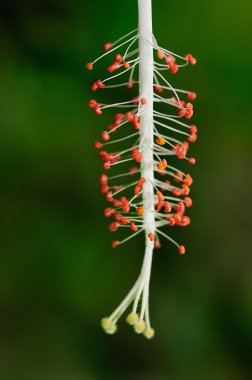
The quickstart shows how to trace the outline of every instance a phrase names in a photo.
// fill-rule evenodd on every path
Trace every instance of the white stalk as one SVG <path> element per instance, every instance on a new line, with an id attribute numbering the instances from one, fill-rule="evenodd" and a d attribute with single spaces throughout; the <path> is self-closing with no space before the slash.
<path id="1" fill-rule="evenodd" d="M 154 174 L 153 145 L 154 128 L 153 127 L 153 72 L 154 68 L 153 55 L 153 49 L 151 44 L 152 40 L 152 0 L 138 0 L 139 20 L 139 55 L 141 58 L 139 65 L 139 92 L 147 100 L 147 104 L 143 108 L 140 118 L 141 127 L 140 134 L 140 139 L 143 139 L 142 149 L 141 176 L 147 180 L 143 187 L 142 194 L 144 213 L 143 218 L 145 227 L 145 235 L 146 245 L 144 261 L 142 269 L 143 279 L 143 296 L 144 304 L 148 303 L 148 290 L 151 270 L 152 258 L 154 243 L 149 239 L 148 234 L 149 232 L 155 233 L 155 219 L 154 212 L 155 208 L 154 203 L 154 188 L 153 190 Z"/>

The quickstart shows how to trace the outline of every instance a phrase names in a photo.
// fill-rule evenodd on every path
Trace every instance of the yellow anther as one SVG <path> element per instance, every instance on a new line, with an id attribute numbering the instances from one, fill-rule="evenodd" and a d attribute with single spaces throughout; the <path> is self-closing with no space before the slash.
<path id="1" fill-rule="evenodd" d="M 155 332 L 153 328 L 148 328 L 144 330 L 143 335 L 148 339 L 150 339 L 154 336 Z"/>
<path id="2" fill-rule="evenodd" d="M 131 312 L 133 313 L 131 313 L 127 316 L 126 320 L 130 325 L 134 325 L 138 322 L 139 318 L 137 313 Z"/>
<path id="3" fill-rule="evenodd" d="M 143 320 L 139 320 L 134 326 L 134 328 L 135 332 L 139 334 L 143 332 L 145 329 L 145 322 Z"/>
<path id="4" fill-rule="evenodd" d="M 158 52 L 157 50 L 157 55 L 158 59 L 162 60 L 164 57 L 164 53 L 163 52 L 159 50 Z"/>

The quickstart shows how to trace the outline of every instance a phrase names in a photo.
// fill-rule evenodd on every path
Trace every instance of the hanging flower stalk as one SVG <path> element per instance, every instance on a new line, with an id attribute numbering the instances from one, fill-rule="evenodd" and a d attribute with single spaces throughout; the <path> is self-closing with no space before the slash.
<path id="1" fill-rule="evenodd" d="M 106 333 L 113 334 L 117 329 L 117 321 L 131 304 L 131 310 L 126 319 L 129 324 L 133 326 L 136 333 L 143 333 L 146 338 L 154 337 L 154 330 L 151 326 L 149 314 L 149 287 L 153 250 L 160 247 L 160 237 L 166 238 L 176 246 L 180 255 L 185 254 L 185 248 L 170 237 L 169 229 L 175 225 L 184 227 L 190 223 L 190 218 L 184 214 L 186 209 L 192 205 L 192 200 L 188 197 L 192 180 L 191 176 L 173 166 L 176 159 L 185 160 L 190 164 L 195 164 L 195 158 L 188 156 L 189 144 L 196 140 L 197 127 L 186 123 L 193 115 L 193 106 L 191 102 L 179 99 L 181 94 L 191 101 L 197 97 L 194 92 L 174 88 L 161 72 L 166 71 L 170 74 L 176 74 L 179 69 L 190 64 L 195 65 L 196 59 L 190 54 L 180 56 L 160 47 L 152 33 L 152 17 L 151 0 L 138 0 L 139 18 L 139 27 L 113 43 L 107 42 L 104 46 L 105 53 L 95 60 L 86 64 L 87 69 L 91 70 L 101 58 L 114 53 L 114 59 L 107 69 L 111 76 L 103 80 L 99 79 L 90 86 L 93 91 L 109 89 L 124 86 L 130 89 L 138 87 L 138 94 L 128 100 L 109 105 L 100 103 L 94 99 L 89 100 L 89 105 L 98 116 L 111 107 L 122 110 L 115 114 L 113 123 L 101 134 L 102 141 L 95 141 L 94 146 L 99 150 L 99 157 L 104 161 L 103 168 L 108 174 L 113 167 L 121 169 L 113 176 L 105 173 L 100 176 L 101 191 L 112 206 L 105 209 L 104 216 L 114 218 L 109 225 L 109 230 L 127 229 L 130 233 L 125 239 L 112 241 L 112 247 L 119 246 L 142 232 L 145 236 L 145 253 L 142 268 L 139 276 L 132 288 L 121 303 L 110 316 L 102 319 L 101 324 Z M 122 77 L 128 78 L 121 83 L 113 82 Z M 160 105 L 169 111 L 160 112 Z M 124 142 L 129 144 L 124 148 L 119 148 Z M 131 167 L 127 169 L 127 163 L 134 163 Z"/>

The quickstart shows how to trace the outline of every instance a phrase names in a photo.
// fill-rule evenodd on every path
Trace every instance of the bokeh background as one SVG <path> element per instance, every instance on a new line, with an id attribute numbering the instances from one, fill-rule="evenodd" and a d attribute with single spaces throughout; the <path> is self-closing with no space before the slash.
<path id="1" fill-rule="evenodd" d="M 156 331 L 155 339 L 150 341 L 138 336 L 121 320 L 118 333 L 111 337 L 104 334 L 99 325 L 100 318 L 112 311 L 129 289 L 139 272 L 144 250 L 141 237 L 116 250 L 111 250 L 110 243 L 115 237 L 108 231 L 103 212 L 106 202 L 100 194 L 97 179 L 102 170 L 91 142 L 100 135 L 102 124 L 111 122 L 107 113 L 102 120 L 86 107 L 91 94 L 89 84 L 100 75 L 102 64 L 93 73 L 85 72 L 84 63 L 99 54 L 102 44 L 135 28 L 137 21 L 137 1 L 53 0 L 0 0 L 0 131 L 1 193 L 0 316 L 0 371 L 2 380 L 186 380 L 240 380 L 251 379 L 252 284 L 251 279 L 251 92 L 251 1 L 179 1 L 153 0 L 154 32 L 161 45 L 182 54 L 192 52 L 198 59 L 198 64 L 172 78 L 175 84 L 197 91 L 195 124 L 199 126 L 199 139 L 192 149 L 199 162 L 191 170 L 194 180 L 192 191 L 194 206 L 189 212 L 193 222 L 187 229 L 174 230 L 174 237 L 186 243 L 188 255 L 181 257 L 167 241 L 154 257 L 151 287 L 151 319 Z M 111 95 L 107 91 L 104 96 L 107 101 Z"/>

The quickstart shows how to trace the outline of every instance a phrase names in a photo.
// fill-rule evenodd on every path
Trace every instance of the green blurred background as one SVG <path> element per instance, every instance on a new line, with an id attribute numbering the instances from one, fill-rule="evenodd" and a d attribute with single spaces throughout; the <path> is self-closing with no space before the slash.
<path id="1" fill-rule="evenodd" d="M 181 258 L 168 242 L 163 242 L 163 248 L 154 255 L 150 297 L 151 319 L 157 335 L 150 341 L 134 334 L 121 319 L 118 333 L 111 337 L 104 334 L 99 325 L 100 318 L 113 310 L 132 285 L 139 272 L 144 250 L 141 237 L 113 251 L 109 243 L 116 237 L 108 231 L 103 212 L 106 202 L 100 194 L 97 180 L 102 169 L 91 142 L 100 135 L 102 124 L 111 122 L 107 113 L 102 120 L 86 107 L 91 94 L 89 84 L 100 75 L 102 66 L 98 64 L 94 73 L 85 72 L 84 63 L 99 54 L 102 44 L 134 29 L 137 23 L 137 1 L 47 0 L 0 0 L 0 36 L 0 111 L 1 131 L 0 150 L 1 172 L 0 338 L 0 371 L 2 380 L 136 380 L 227 380 L 251 379 L 252 284 L 251 279 L 251 127 L 250 123 L 251 63 L 251 4 L 250 0 L 234 1 L 179 1 L 153 0 L 154 33 L 160 44 L 182 55 L 190 52 L 198 58 L 198 64 L 172 77 L 174 83 L 198 92 L 194 124 L 199 125 L 199 138 L 192 151 L 199 163 L 190 169 L 194 179 L 192 190 L 194 206 L 189 212 L 193 222 L 187 229 L 174 230 L 174 236 L 185 243 L 188 254 Z M 110 94 L 106 92 L 103 99 L 109 100 Z"/>

